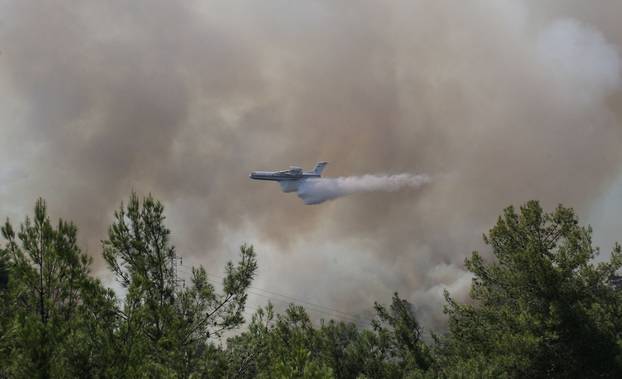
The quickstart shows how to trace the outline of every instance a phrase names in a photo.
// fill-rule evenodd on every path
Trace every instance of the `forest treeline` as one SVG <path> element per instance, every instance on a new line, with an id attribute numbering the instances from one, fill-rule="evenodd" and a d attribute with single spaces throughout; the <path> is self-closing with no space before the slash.
<path id="1" fill-rule="evenodd" d="M 416 318 L 412 304 L 395 294 L 390 305 L 375 304 L 375 317 L 368 327 L 330 320 L 314 326 L 304 308 L 294 304 L 278 315 L 270 305 L 255 312 L 246 324 L 244 318 L 247 293 L 258 268 L 253 246 L 242 245 L 238 261 L 227 263 L 221 290 L 216 290 L 204 267 L 193 268 L 191 281 L 180 287 L 175 268 L 176 249 L 171 244 L 162 204 L 150 196 L 142 199 L 133 194 L 126 205 L 121 205 L 102 245 L 104 258 L 115 279 L 126 289 L 126 297 L 119 298 L 89 273 L 91 260 L 77 245 L 77 226 L 62 220 L 51 223 L 44 200 L 37 201 L 33 214 L 16 227 L 8 221 L 3 226 L 0 256 L 0 378 L 431 378 L 622 377 L 622 292 L 610 283 L 622 265 L 622 249 L 616 244 L 608 261 L 594 263 L 598 250 L 592 245 L 590 228 L 581 226 L 572 209 L 560 207 L 547 214 L 535 200 L 517 209 L 506 208 L 493 228 L 483 237 L 490 251 L 484 255 L 474 252 L 464 263 L 474 276 L 468 303 L 459 303 L 446 292 L 447 331 L 436 334 L 423 330 Z M 224 332 L 230 337 L 220 344 Z"/>

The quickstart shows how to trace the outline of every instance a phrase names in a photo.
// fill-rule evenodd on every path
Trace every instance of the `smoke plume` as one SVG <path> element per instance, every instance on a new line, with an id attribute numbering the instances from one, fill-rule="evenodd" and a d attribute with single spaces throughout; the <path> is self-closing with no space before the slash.
<path id="1" fill-rule="evenodd" d="M 395 175 L 371 175 L 331 178 L 325 178 L 309 179 L 302 182 L 298 188 L 298 197 L 302 199 L 306 205 L 317 204 L 340 197 L 362 192 L 394 192 L 406 188 L 416 189 L 429 182 L 430 178 L 426 175 L 416 175 L 404 173 Z"/>
<path id="2" fill-rule="evenodd" d="M 258 252 L 260 272 L 253 285 L 357 315 L 373 308 L 373 301 L 388 302 L 395 290 L 414 304 L 424 327 L 443 327 L 443 288 L 462 299 L 467 296 L 470 278 L 463 261 L 474 249 L 484 250 L 480 236 L 491 227 L 504 207 L 537 198 L 548 210 L 560 203 L 574 207 L 583 219 L 595 209 L 608 209 L 609 241 L 620 237 L 622 200 L 612 186 L 622 182 L 622 62 L 622 1 L 542 0 L 249 1 L 241 0 L 81 0 L 0 0 L 0 220 L 22 221 L 40 195 L 46 199 L 52 216 L 76 221 L 82 246 L 94 259 L 93 272 L 104 279 L 110 274 L 101 257 L 101 246 L 114 211 L 132 190 L 163 200 L 173 241 L 185 265 L 203 264 L 209 273 L 222 274 L 223 263 L 236 258 L 240 243 L 252 243 Z M 331 162 L 331 175 L 345 177 L 358 173 L 427 173 L 434 179 L 416 191 L 368 192 L 309 208 L 296 197 L 248 179 L 250 171 L 298 164 L 308 167 L 320 159 Z M 249 294 L 250 306 L 262 305 L 268 300 Z M 605 253 L 612 244 L 598 242 Z"/>

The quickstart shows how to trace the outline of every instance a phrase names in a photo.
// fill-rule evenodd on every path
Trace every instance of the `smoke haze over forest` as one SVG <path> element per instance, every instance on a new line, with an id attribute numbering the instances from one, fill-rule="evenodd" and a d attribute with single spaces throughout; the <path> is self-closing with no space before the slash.
<path id="1" fill-rule="evenodd" d="M 115 210 L 132 192 L 151 193 L 165 204 L 172 236 L 185 265 L 205 264 L 208 272 L 220 274 L 223 262 L 236 257 L 239 244 L 252 243 L 258 252 L 259 272 L 255 285 L 356 314 L 370 309 L 374 300 L 388 300 L 395 290 L 414 304 L 424 326 L 442 327 L 441 305 L 443 288 L 463 299 L 471 280 L 462 263 L 473 249 L 483 249 L 481 238 L 505 206 L 537 198 L 548 210 L 560 203 L 575 208 L 583 220 L 592 224 L 604 254 L 619 237 L 622 206 L 622 44 L 621 1 L 602 1 L 597 8 L 583 1 L 412 1 L 379 2 L 311 1 L 112 1 L 1 1 L 0 6 L 0 215 L 20 222 L 39 196 L 46 198 L 52 215 L 77 222 L 84 247 L 94 257 L 96 274 L 106 279 L 100 244 Z M 426 173 L 434 179 L 415 191 L 359 193 L 309 208 L 294 195 L 282 193 L 276 184 L 251 182 L 247 174 L 253 170 L 275 170 L 298 164 L 308 170 L 319 160 L 329 161 L 324 177 Z"/>

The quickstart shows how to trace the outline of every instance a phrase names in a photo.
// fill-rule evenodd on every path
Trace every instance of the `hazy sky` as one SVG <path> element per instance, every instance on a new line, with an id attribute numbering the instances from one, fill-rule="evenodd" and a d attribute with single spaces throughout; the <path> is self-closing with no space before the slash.
<path id="1" fill-rule="evenodd" d="M 245 241 L 256 246 L 260 268 L 256 286 L 355 314 L 371 308 L 374 300 L 388 302 L 394 290 L 414 303 L 425 326 L 440 327 L 443 288 L 463 299 L 471 280 L 462 263 L 472 250 L 482 248 L 481 238 L 505 206 L 539 198 L 548 210 L 560 202 L 575 208 L 584 221 L 594 225 L 597 243 L 607 252 L 622 227 L 622 78 L 622 2 L 616 1 L 420 1 L 190 1 L 138 0 L 116 1 L 1 1 L 0 13 L 0 215 L 20 222 L 39 196 L 46 198 L 53 217 L 72 219 L 79 225 L 84 248 L 95 260 L 97 275 L 107 278 L 100 247 L 113 212 L 132 190 L 160 198 L 167 208 L 168 222 L 185 265 L 203 263 L 209 272 L 220 274 L 224 261 L 236 258 L 238 246 Z M 294 194 L 283 194 L 275 183 L 250 182 L 249 171 L 299 165 L 309 169 L 319 160 L 329 161 L 325 176 L 410 173 L 430 175 L 432 182 L 417 190 L 358 194 L 313 206 L 304 205 Z M 251 296 L 251 304 L 263 303 L 267 299 Z"/>

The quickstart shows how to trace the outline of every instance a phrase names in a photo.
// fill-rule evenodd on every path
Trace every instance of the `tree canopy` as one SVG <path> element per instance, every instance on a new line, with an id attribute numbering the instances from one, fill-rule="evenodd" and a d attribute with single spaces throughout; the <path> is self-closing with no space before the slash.
<path id="1" fill-rule="evenodd" d="M 471 290 L 472 304 L 458 304 L 447 294 L 446 312 L 449 316 L 449 331 L 442 350 L 445 364 L 449 367 L 456 365 L 476 366 L 483 362 L 496 373 L 519 377 L 539 376 L 554 377 L 619 377 L 622 372 L 622 311 L 621 292 L 611 286 L 609 280 L 622 265 L 621 245 L 616 244 L 609 261 L 596 264 L 592 260 L 598 253 L 591 240 L 592 228 L 581 226 L 573 210 L 559 206 L 553 213 L 545 213 L 536 201 L 530 201 L 517 212 L 509 206 L 485 238 L 494 259 L 487 261 L 476 251 L 466 262 L 466 267 L 475 274 Z"/>
<path id="2" fill-rule="evenodd" d="M 389 305 L 374 304 L 375 317 L 366 326 L 332 320 L 312 320 L 301 304 L 292 304 L 279 314 L 270 303 L 254 312 L 248 321 L 244 318 L 248 293 L 258 266 L 253 246 L 241 245 L 237 261 L 225 264 L 221 291 L 217 291 L 205 267 L 193 267 L 188 284 L 182 284 L 176 270 L 177 252 L 170 239 L 162 204 L 151 196 L 141 199 L 132 193 L 126 206 L 122 203 L 102 244 L 103 255 L 111 274 L 126 293 L 121 297 L 90 274 L 91 259 L 78 248 L 76 224 L 61 220 L 52 225 L 44 200 L 36 201 L 33 218 L 27 217 L 16 230 L 8 220 L 1 229 L 4 240 L 0 249 L 0 378 L 130 377 L 185 378 L 317 378 L 590 377 L 622 377 L 622 292 L 611 283 L 622 266 L 622 248 L 616 243 L 608 260 L 594 263 L 599 251 L 591 242 L 592 229 L 581 225 L 572 209 L 560 206 L 548 214 L 534 200 L 518 208 L 507 207 L 493 228 L 483 237 L 488 251 L 472 253 L 464 265 L 473 275 L 469 301 L 461 303 L 445 292 L 448 326 L 446 331 L 425 331 L 417 320 L 415 306 L 395 293 Z"/>

